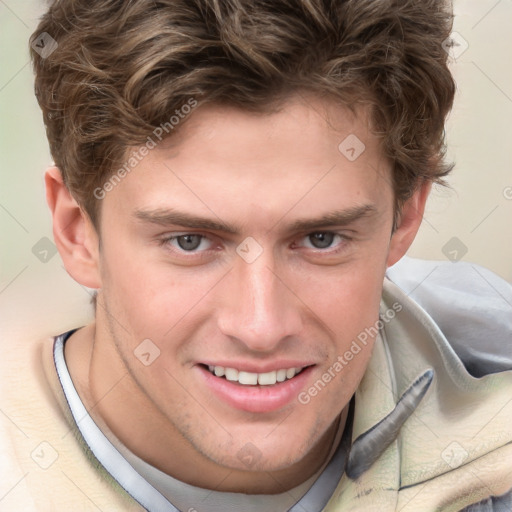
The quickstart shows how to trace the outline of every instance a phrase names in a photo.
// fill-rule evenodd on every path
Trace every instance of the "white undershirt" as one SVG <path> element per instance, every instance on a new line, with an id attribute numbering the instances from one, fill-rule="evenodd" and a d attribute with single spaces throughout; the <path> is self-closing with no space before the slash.
<path id="1" fill-rule="evenodd" d="M 195 509 L 199 512 L 224 512 L 229 511 L 238 512 L 242 510 L 246 512 L 278 512 L 287 511 L 304 496 L 321 474 L 334 452 L 340 441 L 343 430 L 339 429 L 327 460 L 316 473 L 302 484 L 286 492 L 273 495 L 251 495 L 239 493 L 214 491 L 193 486 L 180 481 L 164 473 L 135 455 L 117 439 L 111 439 L 114 445 L 138 472 L 180 510 L 187 511 L 191 508 Z"/>

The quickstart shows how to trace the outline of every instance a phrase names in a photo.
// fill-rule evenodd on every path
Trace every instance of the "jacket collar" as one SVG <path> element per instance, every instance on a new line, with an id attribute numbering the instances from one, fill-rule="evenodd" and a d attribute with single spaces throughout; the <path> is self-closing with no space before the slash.
<path id="1" fill-rule="evenodd" d="M 507 444 L 512 443 L 512 399 L 512 371 L 476 378 L 470 375 L 439 328 L 427 313 L 395 285 L 386 279 L 384 285 L 381 314 L 390 309 L 395 302 L 402 306 L 393 320 L 384 323 L 375 343 L 371 359 L 356 393 L 352 445 L 345 474 L 324 511 L 353 510 L 376 510 L 380 512 L 395 511 L 398 505 L 411 500 L 410 510 L 434 510 L 436 500 L 440 508 L 449 503 L 460 505 L 456 510 L 479 500 L 468 501 L 476 484 L 461 471 L 469 464 Z M 496 495 L 512 486 L 509 466 L 507 474 L 496 486 Z M 479 484 L 482 497 L 489 497 L 489 485 Z M 429 492 L 419 492 L 428 482 Z M 505 465 L 503 454 L 500 465 Z"/>

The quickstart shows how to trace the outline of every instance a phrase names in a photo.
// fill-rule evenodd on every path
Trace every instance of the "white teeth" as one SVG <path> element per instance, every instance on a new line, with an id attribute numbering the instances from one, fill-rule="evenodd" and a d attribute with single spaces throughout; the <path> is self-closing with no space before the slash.
<path id="1" fill-rule="evenodd" d="M 238 381 L 239 375 L 239 374 L 238 370 L 231 368 L 225 368 L 225 376 L 227 380 L 232 381 Z"/>
<path id="2" fill-rule="evenodd" d="M 243 371 L 239 371 L 233 368 L 230 368 L 219 366 L 208 365 L 209 371 L 218 377 L 225 377 L 228 381 L 237 382 L 243 385 L 274 385 L 276 384 L 292 378 L 302 370 L 302 368 L 295 368 L 281 369 L 274 371 L 263 373 L 254 373 Z"/>
<path id="3" fill-rule="evenodd" d="M 281 369 L 276 372 L 276 378 L 277 382 L 282 382 L 286 380 L 286 373 L 287 373 L 286 369 Z"/>
<path id="4" fill-rule="evenodd" d="M 273 385 L 276 383 L 277 379 L 277 372 L 275 371 L 270 371 L 272 372 L 265 373 L 261 373 L 257 375 L 258 384 L 263 385 Z"/>
<path id="5" fill-rule="evenodd" d="M 238 382 L 241 384 L 248 385 L 256 385 L 258 382 L 258 374 L 254 373 L 244 372 L 246 371 L 240 371 L 239 374 L 238 378 Z"/>

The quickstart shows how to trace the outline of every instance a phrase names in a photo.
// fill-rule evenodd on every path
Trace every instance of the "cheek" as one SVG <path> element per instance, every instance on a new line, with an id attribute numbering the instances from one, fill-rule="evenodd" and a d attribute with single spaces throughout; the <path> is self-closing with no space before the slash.
<path id="1" fill-rule="evenodd" d="M 160 337 L 172 328 L 181 319 L 191 312 L 204 293 L 202 286 L 197 286 L 196 282 L 176 279 L 171 275 L 164 272 L 157 272 L 148 265 L 138 269 L 134 268 L 123 271 L 117 269 L 111 273 L 106 281 L 104 291 L 111 307 L 115 309 L 125 320 L 130 327 L 130 331 L 140 334 L 149 333 L 155 336 Z"/>
<path id="2" fill-rule="evenodd" d="M 366 260 L 352 264 L 323 276 L 318 275 L 316 279 L 309 279 L 300 287 L 303 291 L 297 291 L 298 296 L 303 298 L 304 303 L 311 306 L 312 311 L 322 320 L 335 337 L 341 338 L 343 344 L 363 330 L 376 322 L 378 318 L 379 307 L 385 270 L 384 262 L 375 261 L 370 265 Z"/>
<path id="3" fill-rule="evenodd" d="M 105 268 L 105 273 L 103 293 L 105 302 L 108 308 L 110 323 L 115 330 L 118 340 L 124 344 L 123 351 L 130 355 L 145 339 L 152 340 L 163 352 L 158 362 L 170 363 L 165 352 L 167 348 L 178 359 L 183 360 L 190 351 L 192 334 L 209 322 L 212 309 L 210 300 L 215 294 L 215 285 L 222 275 L 197 269 L 176 270 L 165 264 L 145 261 L 143 257 L 123 258 L 121 254 L 117 260 L 109 257 Z"/>

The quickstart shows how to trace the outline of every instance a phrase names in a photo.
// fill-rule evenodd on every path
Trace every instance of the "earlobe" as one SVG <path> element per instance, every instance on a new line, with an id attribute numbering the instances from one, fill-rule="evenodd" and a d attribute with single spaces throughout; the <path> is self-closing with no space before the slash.
<path id="1" fill-rule="evenodd" d="M 101 288 L 101 282 L 99 268 L 98 235 L 88 215 L 82 210 L 65 185 L 60 170 L 56 167 L 51 167 L 46 171 L 45 178 L 47 202 L 52 214 L 54 239 L 67 272 L 79 283 L 90 288 Z"/>
<path id="2" fill-rule="evenodd" d="M 388 267 L 393 265 L 403 257 L 411 245 L 415 238 L 422 221 L 426 203 L 431 190 L 432 182 L 424 182 L 404 204 L 399 217 L 398 225 L 393 234 L 391 240 L 387 263 Z"/>

